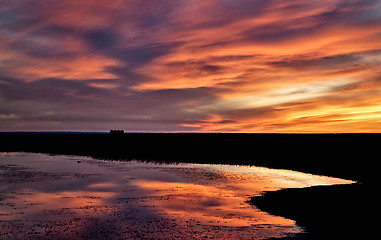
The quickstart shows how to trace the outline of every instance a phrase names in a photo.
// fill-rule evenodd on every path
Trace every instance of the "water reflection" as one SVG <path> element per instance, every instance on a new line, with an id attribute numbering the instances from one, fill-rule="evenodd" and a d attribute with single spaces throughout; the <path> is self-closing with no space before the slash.
<path id="1" fill-rule="evenodd" d="M 146 181 L 138 181 L 138 186 L 146 189 L 150 189 L 156 192 L 156 198 L 152 199 L 152 203 L 156 205 L 172 218 L 179 219 L 184 219 L 196 221 L 200 224 L 205 225 L 213 225 L 235 227 L 247 227 L 259 224 L 292 225 L 293 221 L 286 219 L 269 215 L 259 211 L 253 210 L 252 207 L 245 203 L 247 197 L 241 195 L 235 190 L 223 189 L 220 187 L 199 185 L 188 183 L 169 183 Z"/>
<path id="2" fill-rule="evenodd" d="M 0 224 L 2 237 L 9 237 L 19 239 L 37 237 L 83 238 L 87 239 L 106 238 L 130 239 L 135 238 L 173 238 L 177 236 L 185 238 L 201 238 L 205 236 L 219 238 L 244 238 L 259 239 L 267 237 L 277 237 L 302 231 L 292 220 L 270 215 L 251 206 L 246 202 L 250 196 L 258 195 L 265 191 L 291 187 L 304 187 L 313 185 L 350 183 L 350 181 L 283 170 L 274 170 L 265 168 L 240 166 L 189 164 L 163 165 L 135 162 L 113 162 L 94 160 L 90 158 L 70 156 L 52 156 L 40 154 L 29 154 L 25 153 L 11 154 L 1 153 L 0 158 L 0 176 L 2 184 L 0 199 Z"/>

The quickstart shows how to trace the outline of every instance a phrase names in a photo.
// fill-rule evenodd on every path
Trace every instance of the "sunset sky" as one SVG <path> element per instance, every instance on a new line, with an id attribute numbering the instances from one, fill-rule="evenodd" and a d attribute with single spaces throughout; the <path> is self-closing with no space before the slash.
<path id="1" fill-rule="evenodd" d="M 107 131 L 112 128 L 135 132 L 381 132 L 381 0 L 145 0 L 0 0 L 0 131 Z"/>

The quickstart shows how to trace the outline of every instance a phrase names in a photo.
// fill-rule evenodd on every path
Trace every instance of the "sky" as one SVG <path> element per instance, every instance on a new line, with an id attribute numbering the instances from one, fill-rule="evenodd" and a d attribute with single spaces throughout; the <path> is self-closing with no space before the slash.
<path id="1" fill-rule="evenodd" d="M 136 0 L 0 0 L 0 131 L 107 131 L 111 129 L 123 129 L 130 132 L 261 132 L 281 133 L 330 132 L 381 132 L 381 0 L 375 0 Z"/>

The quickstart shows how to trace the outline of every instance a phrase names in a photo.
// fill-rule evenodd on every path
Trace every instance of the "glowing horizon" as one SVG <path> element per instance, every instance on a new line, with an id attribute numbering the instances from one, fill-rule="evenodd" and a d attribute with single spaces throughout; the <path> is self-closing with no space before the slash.
<path id="1" fill-rule="evenodd" d="M 381 3 L 376 0 L 315 0 L 311 1 L 251 0 L 188 1 L 152 0 L 143 1 L 131 0 L 97 1 L 19 0 L 0 4 L 0 131 L 106 131 L 117 128 L 132 132 L 351 132 L 381 132 Z"/>

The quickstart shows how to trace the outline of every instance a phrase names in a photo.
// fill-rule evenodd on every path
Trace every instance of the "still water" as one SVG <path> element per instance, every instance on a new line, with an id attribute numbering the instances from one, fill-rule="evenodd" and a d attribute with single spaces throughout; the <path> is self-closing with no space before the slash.
<path id="1" fill-rule="evenodd" d="M 0 239 L 39 239 L 43 238 L 68 239 L 242 239 L 260 239 L 292 235 L 304 231 L 294 221 L 263 212 L 246 202 L 252 196 L 259 195 L 264 191 L 271 191 L 283 188 L 297 188 L 318 185 L 347 184 L 352 182 L 347 180 L 307 174 L 286 170 L 277 170 L 259 167 L 200 164 L 160 164 L 132 161 L 128 162 L 104 161 L 86 157 L 22 153 L 0 153 Z"/>

